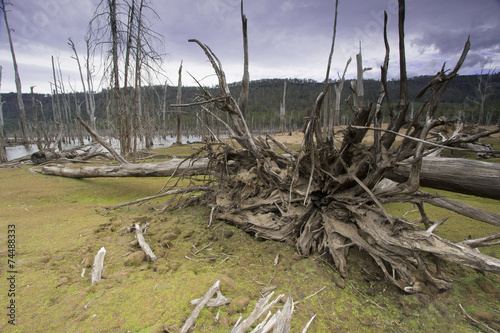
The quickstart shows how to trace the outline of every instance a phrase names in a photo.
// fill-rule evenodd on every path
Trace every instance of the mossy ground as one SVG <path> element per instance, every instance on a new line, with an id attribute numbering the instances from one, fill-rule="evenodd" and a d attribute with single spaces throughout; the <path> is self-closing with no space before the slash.
<path id="1" fill-rule="evenodd" d="M 384 281 L 371 259 L 356 249 L 350 251 L 348 276 L 344 281 L 322 257 L 302 258 L 295 254 L 294 248 L 285 243 L 261 240 L 221 221 L 215 221 L 208 227 L 210 211 L 206 206 L 161 213 L 154 209 L 164 207 L 165 200 L 105 212 L 106 207 L 156 193 L 164 184 L 165 179 L 151 178 L 107 178 L 78 180 L 32 174 L 24 167 L 0 171 L 0 244 L 7 244 L 7 225 L 16 224 L 17 256 L 16 296 L 17 326 L 8 325 L 6 314 L 0 322 L 0 332 L 157 332 L 169 327 L 171 332 L 182 325 L 194 308 L 188 301 L 202 296 L 216 280 L 222 280 L 222 294 L 235 300 L 229 305 L 203 309 L 198 319 L 196 332 L 226 332 L 242 314 L 245 318 L 251 312 L 264 287 L 276 286 L 276 293 L 290 294 L 297 302 L 292 323 L 292 332 L 299 332 L 313 315 L 317 315 L 308 332 L 470 332 L 478 329 L 466 322 L 458 304 L 462 304 L 469 314 L 496 329 L 500 329 L 500 278 L 496 276 L 449 264 L 442 268 L 447 277 L 455 282 L 453 289 L 437 295 L 406 295 Z M 489 226 L 466 218 L 453 217 L 438 229 L 438 233 L 458 241 L 470 235 L 474 237 L 498 231 Z M 153 264 L 133 261 L 131 255 L 138 250 L 132 234 L 126 232 L 125 227 L 138 222 L 151 224 L 145 237 L 160 260 Z M 94 256 L 101 247 L 106 247 L 104 280 L 91 287 L 89 275 Z M 500 213 L 500 202 L 449 193 L 456 199 Z M 2 308 L 7 306 L 7 248 L 3 245 L 0 285 Z M 389 211 L 403 213 L 413 210 L 412 206 L 390 205 Z M 431 209 L 427 212 L 433 219 L 441 219 L 446 212 Z M 499 247 L 484 250 L 484 252 L 500 257 Z M 213 322 L 218 310 L 220 321 Z M 278 264 L 274 265 L 275 257 L 279 254 Z"/>

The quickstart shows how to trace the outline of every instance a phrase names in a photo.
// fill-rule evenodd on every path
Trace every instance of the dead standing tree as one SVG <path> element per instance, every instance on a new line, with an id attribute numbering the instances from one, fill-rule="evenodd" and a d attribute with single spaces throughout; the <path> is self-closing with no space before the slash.
<path id="1" fill-rule="evenodd" d="M 215 209 L 216 217 L 228 221 L 261 238 L 293 242 L 300 254 L 329 253 L 341 274 L 346 274 L 347 256 L 350 247 L 356 246 L 368 253 L 378 265 L 387 279 L 406 292 L 418 292 L 427 287 L 439 290 L 448 289 L 452 284 L 444 278 L 432 273 L 429 264 L 441 260 L 457 263 L 481 270 L 500 273 L 500 260 L 482 254 L 468 245 L 486 245 L 484 240 L 453 243 L 434 234 L 434 230 L 442 221 L 434 222 L 428 220 L 423 203 L 444 207 L 455 212 L 467 213 L 475 219 L 496 225 L 500 216 L 419 191 L 419 177 L 422 160 L 428 146 L 427 138 L 430 130 L 443 122 L 433 117 L 440 97 L 463 63 L 470 47 L 470 41 L 466 42 L 461 57 L 454 69 L 449 73 L 443 68 L 421 92 L 419 98 L 429 89 L 430 95 L 411 122 L 402 145 L 393 145 L 400 129 L 407 124 L 408 94 L 404 40 L 405 3 L 399 0 L 399 43 L 401 84 L 398 104 L 394 108 L 386 96 L 389 46 L 387 40 L 387 15 L 385 21 L 386 56 L 382 70 L 382 89 L 374 111 L 371 103 L 364 102 L 358 85 L 353 117 L 339 150 L 322 131 L 319 120 L 321 105 L 328 89 L 329 68 L 334 46 L 338 0 L 336 5 L 334 31 L 324 88 L 318 97 L 306 122 L 304 140 L 299 152 L 292 151 L 273 138 L 265 139 L 251 136 L 239 105 L 230 93 L 221 63 L 209 47 L 196 40 L 190 40 L 201 47 L 211 63 L 218 78 L 220 90 L 218 96 L 212 96 L 205 90 L 206 102 L 226 112 L 231 120 L 230 132 L 240 147 L 229 144 L 220 149 L 207 145 L 208 155 L 220 180 L 207 193 L 207 199 Z M 412 202 L 421 210 L 421 218 L 413 221 L 390 215 L 381 204 L 390 202 Z M 397 187 L 383 190 L 377 186 L 391 170 L 401 163 L 411 163 L 411 169 L 409 178 Z M 389 130 L 381 130 L 381 105 L 385 97 L 389 108 Z M 361 142 L 370 128 L 378 135 L 370 147 Z M 232 176 L 226 172 L 229 160 L 237 169 Z M 420 123 L 417 116 L 426 110 L 425 122 Z M 288 153 L 284 156 L 276 148 L 284 150 Z M 500 238 L 499 233 L 488 240 Z M 375 127 L 369 127 L 373 120 Z"/>
<path id="2" fill-rule="evenodd" d="M 4 0 L 1 0 L 1 9 L 3 13 L 5 25 L 9 41 L 14 70 L 18 104 L 19 112 L 19 117 L 21 125 L 21 131 L 22 135 L 23 143 L 27 144 L 29 140 L 28 137 L 28 130 L 25 113 L 25 108 L 24 103 L 22 97 L 22 89 L 20 77 L 16 58 L 15 54 L 14 47 L 11 35 L 11 30 L 9 26 L 7 14 L 7 9 L 5 5 L 12 5 L 8 2 L 6 4 Z"/>

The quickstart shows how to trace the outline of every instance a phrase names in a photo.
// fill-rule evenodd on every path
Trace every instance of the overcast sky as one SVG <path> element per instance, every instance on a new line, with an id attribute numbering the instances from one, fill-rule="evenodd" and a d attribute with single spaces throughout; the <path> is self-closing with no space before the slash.
<path id="1" fill-rule="evenodd" d="M 303 78 L 323 81 L 333 32 L 334 0 L 246 0 L 244 6 L 248 20 L 250 75 L 251 80 L 267 78 Z M 482 64 L 491 62 L 491 66 L 496 67 L 500 64 L 500 0 L 406 0 L 406 43 L 408 76 L 434 75 L 446 61 L 448 69 L 454 66 L 469 34 L 473 45 L 460 74 L 478 74 Z M 172 84 L 176 84 L 179 64 L 183 59 L 183 68 L 206 85 L 214 85 L 216 81 L 201 49 L 193 43 L 188 43 L 188 39 L 195 38 L 210 46 L 221 61 L 229 82 L 240 81 L 242 76 L 242 41 L 240 11 L 240 0 L 151 0 L 151 5 L 160 18 L 151 18 L 152 29 L 163 36 L 164 72 Z M 24 93 L 29 91 L 29 86 L 36 86 L 35 92 L 49 92 L 52 79 L 51 56 L 58 58 L 68 90 L 70 83 L 77 90 L 82 91 L 76 64 L 67 43 L 68 36 L 73 39 L 81 56 L 85 53 L 84 37 L 99 0 L 15 0 L 8 15 Z M 364 67 L 374 67 L 364 77 L 378 79 L 385 52 L 383 41 L 383 11 L 387 10 L 389 21 L 389 40 L 391 47 L 390 78 L 398 78 L 397 27 L 397 0 L 341 0 L 339 6 L 337 36 L 331 77 L 335 79 L 350 57 L 354 58 L 362 42 Z M 15 91 L 12 61 L 4 22 L 0 23 L 0 63 L 3 67 L 1 93 Z M 354 78 L 355 66 L 354 60 L 348 71 L 348 78 Z M 184 85 L 195 85 L 186 73 L 183 78 Z"/>

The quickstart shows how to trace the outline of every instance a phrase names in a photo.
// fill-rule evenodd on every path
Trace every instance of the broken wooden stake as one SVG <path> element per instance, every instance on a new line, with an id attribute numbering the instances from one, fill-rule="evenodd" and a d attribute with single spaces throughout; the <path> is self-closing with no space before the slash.
<path id="1" fill-rule="evenodd" d="M 93 266 L 92 273 L 91 284 L 93 285 L 95 281 L 96 282 L 97 282 L 102 279 L 103 264 L 106 251 L 104 247 L 102 247 L 98 252 L 95 258 Z"/>

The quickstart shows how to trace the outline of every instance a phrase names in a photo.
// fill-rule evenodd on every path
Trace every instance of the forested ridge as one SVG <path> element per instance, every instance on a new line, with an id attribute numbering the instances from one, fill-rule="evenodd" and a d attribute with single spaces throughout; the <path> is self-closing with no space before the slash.
<path id="1" fill-rule="evenodd" d="M 247 121 L 252 130 L 265 130 L 279 128 L 279 110 L 285 79 L 263 79 L 250 82 L 250 91 Z M 480 75 L 457 76 L 449 86 L 443 96 L 438 108 L 437 115 L 449 118 L 457 117 L 459 110 L 463 111 L 463 120 L 472 123 L 477 121 L 477 106 L 473 101 L 478 98 L 477 83 Z M 299 130 L 304 123 L 304 119 L 323 84 L 309 79 L 287 79 L 286 110 L 286 129 Z M 148 116 L 156 130 L 174 131 L 175 127 L 175 109 L 169 106 L 176 103 L 177 87 L 168 86 L 165 95 L 163 86 L 142 87 L 145 98 L 144 114 Z M 485 103 L 485 112 L 490 124 L 498 124 L 500 120 L 500 72 L 490 77 L 490 94 Z M 4 120 L 6 133 L 13 136 L 19 129 L 18 112 L 16 93 L 2 94 Z M 34 93 L 38 122 L 53 122 L 53 103 L 57 103 L 52 95 Z M 110 90 L 102 90 L 96 94 L 96 125 L 102 130 L 109 128 L 110 124 L 106 111 L 106 95 Z M 58 95 L 59 103 L 68 103 L 68 117 L 72 120 L 76 119 L 76 109 L 84 100 L 83 93 Z M 202 110 L 198 107 L 183 108 L 182 120 L 185 129 L 193 131 L 197 125 L 196 114 Z M 341 125 L 349 122 L 350 109 L 347 101 L 351 93 L 349 79 L 342 93 L 341 113 L 339 118 Z M 421 88 L 428 82 L 432 80 L 432 76 L 420 76 L 408 79 L 409 96 L 412 101 Z M 381 87 L 379 80 L 364 79 L 366 100 L 375 102 Z M 183 102 L 193 102 L 200 92 L 199 87 L 182 87 Z M 28 122 L 32 123 L 33 118 L 32 94 L 24 93 L 23 98 L 26 108 Z M 395 98 L 399 91 L 399 80 L 388 81 L 389 98 Z M 241 82 L 229 84 L 232 94 L 239 95 Z M 333 100 L 334 96 L 331 88 L 325 107 Z M 85 121 L 88 116 L 82 111 L 82 117 Z M 414 106 L 417 110 L 420 101 L 416 101 Z M 215 91 L 218 87 L 211 87 L 208 91 Z"/>

